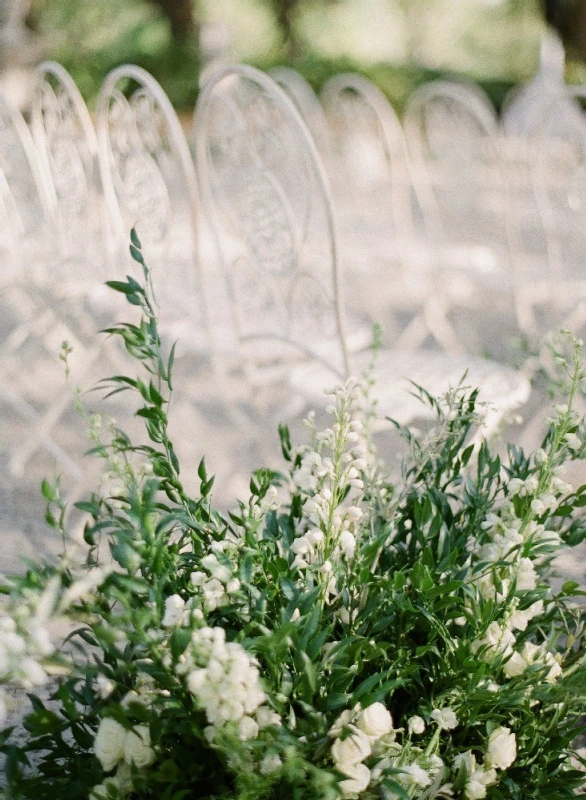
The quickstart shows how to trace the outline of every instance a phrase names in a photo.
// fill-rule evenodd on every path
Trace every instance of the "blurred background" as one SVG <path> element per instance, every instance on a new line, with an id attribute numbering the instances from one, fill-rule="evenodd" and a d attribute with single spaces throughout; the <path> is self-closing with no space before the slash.
<path id="1" fill-rule="evenodd" d="M 0 0 L 0 68 L 3 87 L 21 107 L 26 107 L 32 66 L 45 57 L 57 60 L 69 70 L 91 107 L 104 77 L 111 68 L 127 61 L 144 67 L 158 79 L 178 110 L 194 108 L 200 76 L 207 66 L 220 62 L 242 60 L 265 69 L 281 63 L 294 65 L 317 90 L 334 73 L 349 69 L 362 72 L 381 87 L 399 111 L 411 91 L 420 83 L 445 74 L 465 76 L 479 82 L 498 108 L 511 85 L 530 78 L 537 66 L 540 38 L 548 21 L 562 34 L 568 55 L 566 80 L 580 83 L 586 76 L 586 0 Z"/>

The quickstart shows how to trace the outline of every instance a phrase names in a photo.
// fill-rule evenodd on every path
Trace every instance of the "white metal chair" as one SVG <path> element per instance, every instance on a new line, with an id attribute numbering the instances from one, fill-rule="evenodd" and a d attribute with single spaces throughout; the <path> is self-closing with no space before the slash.
<path id="1" fill-rule="evenodd" d="M 513 261 L 516 256 L 516 221 L 512 206 L 509 180 L 501 155 L 501 135 L 495 112 L 487 97 L 475 86 L 441 79 L 425 85 L 414 92 L 408 103 L 404 119 L 405 134 L 409 150 L 413 183 L 422 213 L 427 247 L 426 266 L 434 286 L 426 315 L 444 330 L 447 348 L 459 353 L 465 350 L 450 320 L 450 312 L 459 306 L 484 309 L 489 296 L 492 312 L 497 306 L 503 310 L 503 319 L 511 315 L 514 295 Z"/>
<path id="2" fill-rule="evenodd" d="M 161 309 L 163 332 L 174 338 L 180 337 L 191 350 L 204 354 L 211 351 L 198 249 L 197 205 L 198 201 L 196 177 L 188 146 L 179 120 L 165 92 L 150 74 L 137 66 L 123 65 L 112 70 L 104 81 L 97 102 L 97 130 L 100 158 L 100 167 L 106 202 L 112 256 L 119 268 L 126 267 L 129 230 L 133 227 L 137 230 L 147 262 L 151 267 L 155 292 Z"/>
<path id="3" fill-rule="evenodd" d="M 337 311 L 337 282 L 331 266 L 336 257 L 331 207 L 317 162 L 308 158 L 306 138 L 314 145 L 305 127 L 301 139 L 297 127 L 289 121 L 292 102 L 270 78 L 251 68 L 239 67 L 220 71 L 210 79 L 201 92 L 195 115 L 196 157 L 204 210 L 207 214 L 226 277 L 235 324 L 250 372 L 264 372 L 274 357 L 276 340 L 281 341 L 281 354 L 304 353 L 327 363 L 333 362 L 344 372 L 348 358 L 340 336 L 342 321 Z"/>
<path id="4" fill-rule="evenodd" d="M 196 111 L 197 131 L 197 162 L 204 209 L 210 220 L 228 279 L 244 359 L 257 361 L 272 357 L 285 360 L 281 342 L 299 357 L 290 362 L 290 386 L 314 402 L 320 400 L 320 391 L 352 372 L 361 373 L 372 353 L 354 357 L 347 350 L 339 290 L 337 241 L 328 182 L 313 140 L 292 102 L 268 76 L 251 67 L 239 65 L 221 70 L 210 79 L 201 92 Z M 480 386 L 483 399 L 495 405 L 494 420 L 526 399 L 530 390 L 527 381 L 512 370 L 488 361 L 455 358 L 434 352 L 407 353 L 388 351 L 379 354 L 377 388 L 381 411 L 406 422 L 421 414 L 422 408 L 410 397 L 404 376 L 424 385 L 431 393 L 440 393 L 459 380 L 467 369 L 470 384 Z"/>
<path id="5" fill-rule="evenodd" d="M 272 69 L 268 72 L 269 76 L 283 89 L 293 102 L 307 126 L 312 136 L 324 163 L 328 163 L 333 156 L 332 149 L 333 145 L 327 120 L 321 103 L 308 81 L 297 71 L 289 67 L 280 66 Z"/>
<path id="6" fill-rule="evenodd" d="M 73 80 L 62 66 L 54 62 L 44 62 L 38 67 L 33 95 L 31 123 L 51 228 L 51 238 L 38 258 L 40 266 L 36 276 L 36 293 L 50 309 L 51 320 L 45 336 L 55 355 L 62 340 L 67 340 L 72 349 L 69 361 L 74 367 L 76 381 L 86 381 L 97 363 L 109 361 L 113 372 L 121 372 L 116 344 L 96 337 L 98 329 L 112 323 L 115 306 L 111 293 L 102 283 L 109 277 L 106 255 L 103 202 L 98 173 L 96 136 L 85 104 Z M 71 391 L 65 388 L 42 409 L 40 427 L 47 434 L 54 430 L 72 403 Z M 40 440 L 30 437 L 11 453 L 12 470 L 21 474 L 40 446 Z"/>
<path id="7" fill-rule="evenodd" d="M 73 334 L 67 326 L 61 324 L 52 307 L 51 299 L 38 290 L 55 256 L 55 241 L 50 221 L 50 188 L 43 182 L 34 144 L 22 115 L 0 95 L 0 191 L 8 234 L 1 237 L 3 265 L 1 280 L 2 320 L 7 323 L 0 348 L 0 367 L 2 374 L 0 398 L 7 403 L 24 423 L 17 447 L 10 446 L 9 465 L 13 474 L 23 474 L 29 454 L 42 447 L 73 475 L 79 476 L 79 469 L 72 459 L 52 438 L 53 416 L 56 408 L 61 409 L 64 401 L 62 391 L 47 404 L 45 396 L 39 397 L 39 387 L 45 385 L 37 369 L 51 355 L 54 360 L 52 368 L 61 373 L 57 359 L 59 342 L 66 338 L 73 344 Z"/>
<path id="8" fill-rule="evenodd" d="M 97 138 L 89 112 L 75 83 L 65 68 L 56 62 L 46 61 L 37 67 L 31 114 L 31 128 L 42 172 L 50 199 L 50 209 L 64 263 L 71 257 L 78 263 L 82 260 L 89 266 L 85 274 L 78 273 L 75 277 L 76 284 L 86 289 L 89 281 L 92 285 L 107 278 L 104 206 L 99 174 Z M 65 270 L 62 276 L 71 284 L 72 275 Z"/>
<path id="9" fill-rule="evenodd" d="M 352 305 L 357 300 L 363 304 L 367 296 L 371 305 L 377 295 L 381 303 L 372 310 L 385 329 L 390 324 L 392 333 L 398 337 L 401 346 L 414 347 L 431 333 L 420 313 L 428 292 L 427 277 L 417 266 L 423 248 L 421 236 L 417 236 L 413 210 L 412 188 L 402 127 L 394 110 L 380 89 L 363 77 L 354 73 L 342 73 L 330 79 L 323 87 L 321 98 L 331 128 L 336 157 L 326 164 L 333 189 L 336 214 L 340 222 L 341 246 L 346 281 L 350 285 L 358 284 L 363 290 L 356 299 L 353 292 L 348 294 Z M 382 297 L 371 290 L 382 281 L 392 284 L 392 289 Z M 400 312 L 401 321 L 393 320 L 393 312 Z M 405 326 L 403 318 L 406 314 L 411 321 Z"/>
<path id="10" fill-rule="evenodd" d="M 545 240 L 544 253 L 532 260 L 532 271 L 525 274 L 524 290 L 519 302 L 523 302 L 529 330 L 541 338 L 552 328 L 566 327 L 578 333 L 586 323 L 586 274 L 584 270 L 584 253 L 586 246 L 586 235 L 584 231 L 584 217 L 586 210 L 586 116 L 578 104 L 578 100 L 586 100 L 586 86 L 567 87 L 564 97 L 551 97 L 548 108 L 544 108 L 540 128 L 530 155 L 532 185 Z M 545 321 L 539 326 L 536 313 L 539 307 L 545 312 Z"/>

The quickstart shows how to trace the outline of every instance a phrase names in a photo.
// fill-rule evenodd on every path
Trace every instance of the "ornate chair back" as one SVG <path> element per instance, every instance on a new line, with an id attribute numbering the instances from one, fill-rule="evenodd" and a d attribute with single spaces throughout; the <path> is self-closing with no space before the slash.
<path id="1" fill-rule="evenodd" d="M 97 130 L 101 172 L 113 251 L 118 259 L 127 249 L 130 228 L 135 228 L 142 243 L 146 259 L 151 268 L 155 291 L 162 306 L 163 320 L 169 311 L 178 317 L 186 315 L 197 323 L 206 324 L 198 252 L 197 208 L 198 202 L 196 175 L 182 126 L 164 90 L 148 72 L 134 65 L 123 65 L 111 71 L 104 81 L 97 101 Z"/>
<path id="2" fill-rule="evenodd" d="M 426 231 L 432 242 L 480 241 L 491 244 L 495 232 L 499 227 L 505 205 L 502 201 L 502 176 L 500 158 L 500 132 L 495 112 L 489 100 L 478 87 L 453 81 L 439 80 L 422 86 L 413 93 L 406 108 L 404 126 L 414 186 L 423 214 Z"/>
<path id="3" fill-rule="evenodd" d="M 39 64 L 33 96 L 31 116 L 31 127 L 45 181 L 50 188 L 51 210 L 62 252 L 66 258 L 84 259 L 91 264 L 90 280 L 105 279 L 104 210 L 99 172 L 97 139 L 91 118 L 81 94 L 68 72 L 58 63 L 49 61 Z"/>
<path id="4" fill-rule="evenodd" d="M 251 67 L 240 65 L 226 68 L 213 75 L 200 94 L 195 115 L 196 158 L 203 204 L 225 273 L 236 329 L 245 357 L 256 361 L 261 353 L 273 358 L 276 352 L 308 356 L 322 362 L 342 376 L 349 371 L 339 300 L 337 253 L 332 209 L 328 184 L 315 145 L 294 104 L 270 77 Z M 268 351 L 260 346 L 262 339 L 270 343 Z"/>
<path id="5" fill-rule="evenodd" d="M 41 248 L 47 249 L 50 241 L 49 211 L 51 200 L 50 187 L 43 180 L 35 147 L 27 126 L 20 112 L 9 103 L 0 92 L 0 202 L 3 212 L 0 222 L 0 247 L 5 252 L 3 272 L 7 273 L 6 261 L 18 256 L 18 261 L 26 253 L 32 256 Z M 31 266 L 36 270 L 41 268 L 42 264 L 36 260 Z"/>
<path id="6" fill-rule="evenodd" d="M 298 72 L 290 67 L 280 66 L 270 70 L 268 74 L 285 92 L 291 99 L 308 128 L 323 162 L 327 164 L 332 157 L 332 143 L 330 139 L 330 132 L 323 108 L 315 92 L 307 80 Z"/>
<path id="7" fill-rule="evenodd" d="M 327 114 L 338 158 L 336 162 L 340 195 L 350 191 L 350 212 L 358 219 L 365 216 L 366 229 L 371 228 L 378 215 L 385 231 L 392 227 L 393 235 L 408 238 L 414 233 L 411 212 L 411 190 L 403 131 L 397 115 L 382 91 L 364 77 L 353 73 L 342 73 L 330 79 L 323 87 L 321 99 Z"/>

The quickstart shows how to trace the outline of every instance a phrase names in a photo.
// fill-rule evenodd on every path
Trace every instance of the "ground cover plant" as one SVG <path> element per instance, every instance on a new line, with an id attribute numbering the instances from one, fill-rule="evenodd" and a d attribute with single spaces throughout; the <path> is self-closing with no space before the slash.
<path id="1" fill-rule="evenodd" d="M 201 461 L 197 497 L 187 494 L 167 427 L 174 353 L 164 353 L 141 245 L 133 232 L 131 254 L 143 270 L 141 278 L 111 283 L 140 315 L 140 321 L 113 327 L 140 369 L 136 376 L 114 376 L 106 386 L 138 396 L 148 443 L 133 443 L 123 431 L 93 417 L 90 432 L 109 479 L 78 508 L 86 514 L 84 563 L 71 547 L 57 564 L 30 565 L 22 576 L 1 578 L 0 680 L 29 690 L 24 740 L 8 728 L 0 734 L 0 750 L 6 755 L 6 798 L 81 798 L 329 800 L 340 798 L 570 799 L 585 780 L 572 744 L 581 732 L 586 687 L 583 591 L 574 581 L 554 588 L 551 561 L 562 548 L 574 547 L 586 537 L 586 486 L 572 487 L 564 480 L 564 462 L 585 455 L 584 424 L 572 407 L 584 378 L 580 342 L 572 338 L 569 356 L 556 355 L 566 399 L 555 407 L 543 446 L 530 456 L 512 445 L 503 460 L 475 435 L 481 412 L 477 391 L 459 387 L 440 400 L 419 393 L 435 412 L 434 426 L 424 434 L 402 429 L 409 448 L 400 479 L 392 482 L 369 441 L 369 414 L 362 411 L 369 388 L 353 378 L 331 393 L 331 426 L 319 431 L 310 414 L 306 444 L 294 448 L 286 428 L 280 429 L 285 468 L 281 474 L 259 469 L 250 480 L 250 498 L 225 516 L 212 508 L 212 478 Z M 66 516 L 58 487 L 45 483 L 49 520 L 66 537 Z M 43 703 L 34 692 L 45 684 L 51 687 L 51 702 Z"/>

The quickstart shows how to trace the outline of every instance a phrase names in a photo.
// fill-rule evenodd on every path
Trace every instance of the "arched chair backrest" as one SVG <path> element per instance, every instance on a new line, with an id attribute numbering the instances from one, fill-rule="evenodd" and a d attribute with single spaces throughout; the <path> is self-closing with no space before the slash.
<path id="1" fill-rule="evenodd" d="M 31 253 L 38 248 L 47 247 L 49 230 L 49 208 L 51 200 L 50 187 L 44 183 L 35 146 L 26 123 L 19 111 L 8 102 L 0 91 L 0 196 L 4 214 L 0 223 L 4 227 L 0 240 L 12 255 Z"/>
<path id="2" fill-rule="evenodd" d="M 364 208 L 368 203 L 368 194 L 388 219 L 390 211 L 395 233 L 400 233 L 406 238 L 412 235 L 410 183 L 403 132 L 400 122 L 393 108 L 384 94 L 379 88 L 361 75 L 349 72 L 336 75 L 326 82 L 321 93 L 321 100 L 328 118 L 338 157 L 337 169 L 347 190 L 351 191 L 358 206 Z M 382 184 L 390 187 L 390 207 L 381 204 L 373 190 Z"/>
<path id="3" fill-rule="evenodd" d="M 427 230 L 436 238 L 445 235 L 445 213 L 450 211 L 452 219 L 447 225 L 462 230 L 457 220 L 472 220 L 475 212 L 481 210 L 480 188 L 484 194 L 495 188 L 499 189 L 502 177 L 500 163 L 500 131 L 495 110 L 486 95 L 476 86 L 454 81 L 439 80 L 421 86 L 410 96 L 403 121 L 414 187 L 422 209 Z M 439 199 L 440 193 L 448 193 L 447 203 Z"/>
<path id="4" fill-rule="evenodd" d="M 156 293 L 160 300 L 165 297 L 167 310 L 190 310 L 196 321 L 203 320 L 205 315 L 199 270 L 197 218 L 198 193 L 195 170 L 181 124 L 164 90 L 148 72 L 134 65 L 124 65 L 114 69 L 106 76 L 97 100 L 97 130 L 100 166 L 113 251 L 120 256 L 127 251 L 130 228 L 135 228 L 142 243 L 146 261 L 151 268 Z"/>
<path id="5" fill-rule="evenodd" d="M 296 351 L 326 364 L 340 375 L 348 374 L 348 363 L 339 302 L 336 241 L 329 187 L 314 142 L 293 103 L 271 78 L 250 66 L 238 65 L 219 70 L 205 85 L 198 100 L 194 121 L 196 157 L 204 210 L 209 219 L 227 279 L 238 336 L 242 344 L 263 339 L 284 342 Z"/>
<path id="6" fill-rule="evenodd" d="M 331 149 L 330 134 L 323 108 L 315 92 L 307 80 L 297 71 L 289 67 L 279 66 L 270 70 L 268 74 L 285 92 L 293 102 L 311 134 L 321 157 L 325 161 L 331 158 Z"/>
<path id="7" fill-rule="evenodd" d="M 57 228 L 58 238 L 65 255 L 91 258 L 92 268 L 104 263 L 104 211 L 99 172 L 97 138 L 91 118 L 82 96 L 69 73 L 58 63 L 46 60 L 37 68 L 31 113 L 31 127 L 45 181 L 50 190 L 52 216 Z"/>
<path id="8" fill-rule="evenodd" d="M 552 97 L 548 109 L 543 112 L 538 138 L 531 149 L 532 157 L 531 171 L 534 190 L 547 244 L 548 265 L 552 282 L 561 286 L 560 280 L 584 281 L 584 252 L 586 248 L 586 237 L 584 225 L 586 210 L 586 115 L 581 109 L 579 101 L 586 102 L 586 86 L 568 86 L 565 97 Z"/>
<path id="9" fill-rule="evenodd" d="M 499 128 L 496 112 L 485 93 L 477 86 L 458 81 L 438 80 L 422 86 L 415 90 L 409 99 L 405 112 L 404 127 L 410 154 L 414 158 L 442 158 L 460 162 L 464 159 L 493 158 L 492 150 L 483 146 L 486 140 L 498 136 Z"/>

